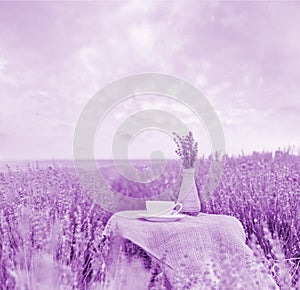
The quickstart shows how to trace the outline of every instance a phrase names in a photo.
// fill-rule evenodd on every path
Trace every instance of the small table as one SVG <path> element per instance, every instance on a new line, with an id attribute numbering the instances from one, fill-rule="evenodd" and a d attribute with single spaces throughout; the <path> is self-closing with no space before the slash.
<path id="1" fill-rule="evenodd" d="M 247 288 L 242 287 L 241 289 L 279 289 L 270 275 L 257 271 L 257 265 L 252 250 L 245 244 L 246 236 L 242 225 L 239 220 L 232 216 L 201 213 L 197 216 L 186 216 L 179 220 L 170 222 L 152 222 L 139 219 L 138 214 L 142 211 L 125 211 L 114 214 L 110 219 L 104 232 L 104 236 L 110 236 L 110 250 L 106 262 L 106 283 L 104 289 L 130 289 L 135 290 L 148 289 L 149 285 L 154 282 L 153 271 L 146 270 L 141 259 L 128 261 L 123 246 L 130 241 L 145 252 L 151 261 L 151 265 L 156 265 L 161 269 L 161 273 L 171 288 L 179 283 L 185 284 L 188 289 L 219 289 L 218 285 L 226 280 L 237 290 L 239 285 L 247 285 Z"/>

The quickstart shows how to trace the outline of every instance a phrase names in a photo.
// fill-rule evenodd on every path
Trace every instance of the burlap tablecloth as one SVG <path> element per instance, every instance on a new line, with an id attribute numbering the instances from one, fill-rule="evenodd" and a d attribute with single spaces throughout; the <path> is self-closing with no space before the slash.
<path id="1" fill-rule="evenodd" d="M 107 225 L 103 235 L 112 237 L 111 252 L 107 268 L 107 279 L 111 281 L 103 288 L 108 289 L 146 289 L 151 275 L 144 272 L 139 281 L 135 280 L 130 285 L 125 280 L 130 279 L 129 275 L 137 275 L 138 268 L 141 274 L 143 269 L 136 266 L 130 273 L 130 266 L 122 256 L 122 249 L 121 244 L 124 239 L 129 240 L 144 250 L 155 260 L 162 263 L 166 277 L 174 289 L 180 289 L 175 285 L 179 278 L 188 281 L 192 276 L 199 282 L 190 283 L 187 289 L 279 289 L 271 276 L 260 271 L 251 250 L 245 243 L 246 237 L 242 224 L 235 217 L 224 215 L 205 214 L 201 213 L 197 217 L 187 216 L 177 221 L 169 222 L 151 222 L 136 218 L 136 214 L 141 211 L 120 212 L 112 216 Z"/>

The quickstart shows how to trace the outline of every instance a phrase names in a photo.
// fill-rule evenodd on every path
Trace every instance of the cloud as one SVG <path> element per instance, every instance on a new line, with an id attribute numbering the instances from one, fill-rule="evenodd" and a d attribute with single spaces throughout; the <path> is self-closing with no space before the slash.
<path id="1" fill-rule="evenodd" d="M 65 156 L 72 159 L 72 138 L 75 125 L 82 110 L 91 97 L 104 86 L 119 78 L 135 73 L 154 71 L 178 76 L 197 86 L 208 98 L 219 116 L 225 131 L 229 152 L 238 152 L 245 148 L 266 148 L 273 149 L 284 143 L 288 145 L 296 140 L 293 124 L 300 122 L 298 111 L 299 106 L 300 42 L 298 35 L 300 12 L 299 4 L 274 2 L 201 2 L 197 1 L 147 2 L 136 1 L 114 2 L 43 2 L 17 3 L 1 2 L 0 7 L 0 37 L 2 41 L 0 47 L 0 114 L 1 118 L 0 132 L 12 138 L 2 149 L 5 156 L 25 156 L 24 150 L 16 146 L 9 146 L 9 142 L 21 143 L 23 139 L 35 141 L 39 149 L 39 156 Z M 187 110 L 163 98 L 149 98 L 132 99 L 111 112 L 102 137 L 103 143 L 108 144 L 115 127 L 128 113 L 153 107 L 174 112 L 186 120 L 195 131 L 200 125 Z M 36 148 L 28 146 L 26 156 L 37 156 Z M 204 134 L 200 128 L 197 136 L 204 138 Z M 59 139 L 59 147 L 51 146 Z M 279 131 L 282 138 L 276 137 Z"/>
<path id="2" fill-rule="evenodd" d="M 7 73 L 7 68 L 8 62 L 6 58 L 0 58 L 0 84 L 5 85 L 9 84 L 10 85 L 16 84 L 15 83 L 16 81 L 14 77 L 13 77 Z"/>

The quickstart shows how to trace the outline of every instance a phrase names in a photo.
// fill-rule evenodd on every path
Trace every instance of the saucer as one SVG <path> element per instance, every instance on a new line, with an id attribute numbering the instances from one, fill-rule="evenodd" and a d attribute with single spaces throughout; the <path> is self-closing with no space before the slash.
<path id="1" fill-rule="evenodd" d="M 185 217 L 185 215 L 180 213 L 172 215 L 168 215 L 156 216 L 152 214 L 153 215 L 146 213 L 148 212 L 137 213 L 138 218 L 147 219 L 145 220 L 152 221 L 164 222 L 171 221 L 175 221 L 184 217 Z"/>

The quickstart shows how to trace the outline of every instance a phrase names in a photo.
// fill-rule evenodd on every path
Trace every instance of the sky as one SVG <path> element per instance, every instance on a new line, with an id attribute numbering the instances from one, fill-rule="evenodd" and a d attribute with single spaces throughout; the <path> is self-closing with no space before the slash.
<path id="1" fill-rule="evenodd" d="M 224 132 L 227 153 L 236 155 L 256 151 L 272 151 L 290 146 L 300 152 L 300 135 L 297 127 L 300 122 L 300 2 L 237 2 L 168 1 L 30 2 L 0 2 L 0 160 L 43 159 L 73 159 L 73 136 L 81 112 L 94 95 L 107 85 L 123 77 L 146 72 L 156 72 L 178 77 L 197 87 L 208 99 L 218 116 Z M 107 117 L 99 124 L 94 146 L 95 158 L 113 158 L 111 146 L 115 131 L 131 114 L 154 108 L 173 114 L 185 122 L 193 132 L 199 144 L 199 154 L 209 154 L 213 148 L 204 125 L 185 105 L 160 95 L 139 95 L 118 104 L 108 112 Z M 159 130 L 146 129 L 137 135 L 128 146 L 129 158 L 148 158 L 153 150 L 161 150 L 167 158 L 176 158 L 174 142 L 169 135 Z"/>

